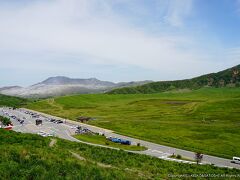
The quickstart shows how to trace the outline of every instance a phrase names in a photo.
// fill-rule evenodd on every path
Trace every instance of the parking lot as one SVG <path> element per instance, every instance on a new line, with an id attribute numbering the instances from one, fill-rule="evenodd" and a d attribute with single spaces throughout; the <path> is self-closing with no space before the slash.
<path id="1" fill-rule="evenodd" d="M 51 118 L 35 113 L 21 109 L 14 110 L 12 109 L 6 108 L 2 108 L 0 111 L 0 115 L 5 116 L 10 118 L 13 125 L 13 130 L 17 132 L 28 133 L 38 134 L 45 137 L 48 136 L 54 136 L 65 139 L 75 141 L 73 140 L 77 140 L 71 136 L 71 135 L 75 134 L 75 130 L 76 126 L 75 125 L 67 124 L 63 121 L 58 119 Z M 36 125 L 36 120 L 40 120 L 43 122 L 38 125 Z"/>
<path id="2" fill-rule="evenodd" d="M 107 136 L 110 135 L 114 137 L 114 136 L 111 131 L 81 123 L 63 119 L 58 117 L 56 117 L 49 115 L 45 115 L 42 113 L 40 113 L 24 109 L 15 109 L 9 108 L 5 107 L 7 108 L 0 108 L 0 115 L 10 118 L 11 121 L 13 126 L 12 125 L 12 130 L 17 131 L 15 132 L 28 133 L 37 134 L 44 137 L 57 137 L 68 140 L 72 141 L 81 142 L 83 142 L 73 137 L 77 132 L 77 134 L 88 133 L 96 133 L 103 134 Z M 101 146 L 103 145 L 99 145 L 85 142 L 84 143 L 97 146 Z M 137 144 L 134 141 L 133 144 Z"/>

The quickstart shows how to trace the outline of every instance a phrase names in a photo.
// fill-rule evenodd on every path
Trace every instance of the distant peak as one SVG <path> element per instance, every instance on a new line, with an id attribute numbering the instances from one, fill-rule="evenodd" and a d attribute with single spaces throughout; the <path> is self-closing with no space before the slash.
<path id="1" fill-rule="evenodd" d="M 57 76 L 53 77 L 50 77 L 40 83 L 36 84 L 39 85 L 84 85 L 101 86 L 114 86 L 115 84 L 111 82 L 106 81 L 102 81 L 96 78 L 81 79 L 65 77 L 66 76 Z"/>
<path id="2" fill-rule="evenodd" d="M 21 89 L 23 87 L 19 86 L 8 86 L 4 87 L 0 87 L 0 91 L 4 90 L 17 89 Z"/>
<path id="3" fill-rule="evenodd" d="M 99 79 L 95 78 L 90 78 L 85 80 L 94 81 L 101 81 Z"/>
<path id="4" fill-rule="evenodd" d="M 99 80 L 96 78 L 89 78 L 89 80 Z"/>
<path id="5" fill-rule="evenodd" d="M 69 77 L 63 76 L 53 76 L 55 77 L 50 77 L 45 80 L 45 81 L 55 79 L 71 79 Z"/>

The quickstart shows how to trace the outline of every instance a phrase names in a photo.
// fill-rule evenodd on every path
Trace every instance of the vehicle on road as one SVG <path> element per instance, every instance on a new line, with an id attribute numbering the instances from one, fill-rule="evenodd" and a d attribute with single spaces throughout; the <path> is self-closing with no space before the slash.
<path id="1" fill-rule="evenodd" d="M 59 124 L 64 122 L 60 120 L 56 120 L 54 123 Z"/>
<path id="2" fill-rule="evenodd" d="M 50 133 L 49 132 L 48 137 L 53 137 L 55 135 Z"/>
<path id="3" fill-rule="evenodd" d="M 32 115 L 32 118 L 39 118 L 41 116 L 37 115 Z"/>
<path id="4" fill-rule="evenodd" d="M 16 116 L 13 115 L 9 116 L 13 119 L 16 119 Z"/>
<path id="5" fill-rule="evenodd" d="M 119 138 L 111 138 L 110 141 L 117 143 L 121 143 L 121 139 Z"/>
<path id="6" fill-rule="evenodd" d="M 127 145 L 131 145 L 131 141 L 118 138 L 107 137 L 109 138 L 106 138 L 110 141 L 117 143 L 119 143 Z"/>
<path id="7" fill-rule="evenodd" d="M 47 133 L 43 131 L 41 131 L 37 133 L 39 135 L 43 137 L 50 137 L 55 136 L 51 133 Z"/>
<path id="8" fill-rule="evenodd" d="M 240 164 L 240 157 L 233 157 L 233 160 L 232 158 L 231 163 Z"/>
<path id="9" fill-rule="evenodd" d="M 127 140 L 121 140 L 121 144 L 130 145 L 131 145 L 131 141 Z"/>
<path id="10" fill-rule="evenodd" d="M 50 119 L 50 122 L 55 122 L 57 120 L 53 119 Z"/>
<path id="11" fill-rule="evenodd" d="M 42 120 L 40 119 L 36 119 L 36 125 L 42 125 Z"/>
<path id="12" fill-rule="evenodd" d="M 7 125 L 9 126 L 5 126 L 4 129 L 7 130 L 12 130 L 13 126 L 11 125 Z"/>
<path id="13" fill-rule="evenodd" d="M 81 127 L 82 126 L 77 126 L 76 129 L 75 134 L 94 134 L 94 132 L 93 132 L 87 128 Z"/>

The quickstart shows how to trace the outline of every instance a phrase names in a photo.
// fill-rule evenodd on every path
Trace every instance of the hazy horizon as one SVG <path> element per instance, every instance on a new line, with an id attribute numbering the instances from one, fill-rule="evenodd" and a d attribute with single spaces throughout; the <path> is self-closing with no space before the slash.
<path id="1" fill-rule="evenodd" d="M 67 76 L 57 75 L 55 76 L 50 76 L 36 82 L 31 83 L 33 84 L 22 85 L 16 84 L 1 86 L 0 84 L 0 88 L 6 87 L 10 86 L 8 87 L 15 86 L 26 87 L 34 85 L 38 83 L 40 83 L 50 78 L 63 77 L 69 78 L 72 79 L 93 79 L 93 78 L 97 79 L 101 81 L 106 81 L 116 83 L 132 82 L 143 81 L 151 81 L 155 82 L 160 81 L 167 81 L 163 79 L 164 80 L 155 80 L 151 79 L 135 80 L 130 80 L 130 79 L 127 81 L 114 81 L 102 79 L 95 77 L 88 77 L 84 78 L 78 77 L 73 77 Z M 173 81 L 176 80 L 184 80 L 182 79 L 169 79 Z M 199 76 L 197 76 L 192 77 L 187 78 L 185 79 L 189 79 L 194 78 Z M 220 72 L 218 71 L 216 72 L 209 72 L 211 73 L 215 73 Z M 200 76 L 203 75 L 207 75 L 205 74 L 200 74 L 202 75 L 198 75 Z M 229 68 L 231 68 L 230 66 Z M 223 70 L 225 70 L 224 68 Z"/>
<path id="2" fill-rule="evenodd" d="M 0 77 L 0 87 L 13 85 L 28 86 L 54 76 L 66 76 L 72 78 L 95 78 L 106 81 L 119 82 L 150 80 L 155 81 L 185 79 L 223 70 L 231 67 L 240 64 L 240 38 L 239 34 L 240 24 L 240 0 L 214 0 L 210 1 L 204 0 L 130 0 L 52 0 L 22 0 L 4 1 L 0 0 Z"/>

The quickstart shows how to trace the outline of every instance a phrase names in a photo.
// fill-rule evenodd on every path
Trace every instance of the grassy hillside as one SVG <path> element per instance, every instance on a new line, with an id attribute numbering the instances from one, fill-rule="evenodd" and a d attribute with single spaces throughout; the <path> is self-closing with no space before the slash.
<path id="1" fill-rule="evenodd" d="M 205 88 L 189 92 L 175 93 L 143 94 L 115 95 L 101 94 L 95 94 L 60 97 L 36 102 L 28 105 L 28 108 L 74 120 L 80 116 L 88 116 L 96 118 L 88 123 L 110 129 L 122 134 L 143 139 L 157 143 L 178 147 L 194 151 L 199 150 L 206 153 L 229 158 L 233 156 L 240 156 L 240 146 L 239 142 L 240 136 L 239 132 L 240 118 L 240 88 Z"/>
<path id="2" fill-rule="evenodd" d="M 155 82 L 135 87 L 127 87 L 123 88 L 115 89 L 107 93 L 112 94 L 128 94 L 145 93 L 143 94 L 152 93 L 156 93 L 180 89 L 197 89 L 208 86 L 209 87 L 240 87 L 240 65 L 234 67 L 217 73 L 213 73 L 205 75 L 191 79 L 184 80 L 170 81 L 165 81 Z"/>
<path id="3" fill-rule="evenodd" d="M 143 155 L 129 153 L 122 151 L 113 150 L 91 146 L 79 143 L 71 142 L 59 139 L 44 138 L 37 135 L 23 134 L 1 130 L 0 131 L 0 179 L 55 179 L 135 179 L 157 179 L 168 178 L 168 174 L 227 174 L 229 175 L 240 174 L 240 170 L 232 169 L 218 168 L 210 166 L 203 166 L 182 164 L 173 162 L 169 162 Z"/>
<path id="4" fill-rule="evenodd" d="M 26 104 L 27 102 L 27 100 L 26 99 L 10 96 L 8 96 L 0 94 L 0 106 L 5 106 L 14 107 L 18 107 Z"/>

